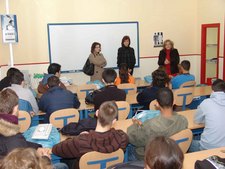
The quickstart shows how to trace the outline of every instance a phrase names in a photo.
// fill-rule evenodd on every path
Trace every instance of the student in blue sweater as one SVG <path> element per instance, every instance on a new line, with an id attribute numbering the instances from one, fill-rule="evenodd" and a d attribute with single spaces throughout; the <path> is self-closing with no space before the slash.
<path id="1" fill-rule="evenodd" d="M 80 103 L 76 95 L 69 91 L 60 87 L 60 81 L 58 77 L 56 76 L 52 76 L 48 78 L 47 83 L 47 84 L 49 88 L 48 90 L 45 94 L 44 93 L 40 99 L 39 105 L 39 109 L 47 114 L 45 115 L 44 119 L 44 122 L 47 123 L 49 122 L 49 118 L 51 114 L 55 111 L 62 109 L 71 108 L 79 108 L 80 104 Z"/>
<path id="2" fill-rule="evenodd" d="M 193 140 L 191 147 L 189 151 L 191 152 L 203 150 L 216 148 L 223 147 L 225 146 L 225 134 L 224 130 L 225 126 L 224 119 L 225 121 L 225 83 L 223 80 L 219 79 L 212 84 L 212 89 L 213 91 L 209 98 L 204 100 L 200 105 L 197 110 L 195 114 L 194 119 L 195 123 L 204 123 L 205 125 L 200 141 L 198 140 Z"/>
<path id="3" fill-rule="evenodd" d="M 153 82 L 152 80 L 152 85 L 149 87 L 148 87 L 141 92 L 137 95 L 137 100 L 139 104 L 144 106 L 143 110 L 147 110 L 149 109 L 149 105 L 152 101 L 156 99 L 156 94 L 157 92 L 160 88 L 169 87 L 170 81 L 169 77 L 168 76 L 165 71 L 161 69 L 156 69 L 152 74 Z"/>
<path id="4" fill-rule="evenodd" d="M 180 88 L 181 85 L 186 82 L 191 81 L 195 81 L 195 79 L 194 75 L 192 75 L 189 73 L 190 67 L 191 66 L 189 61 L 187 60 L 185 60 L 181 62 L 180 67 L 180 75 L 178 75 L 172 78 L 171 82 L 172 84 L 172 89 L 176 89 Z"/>

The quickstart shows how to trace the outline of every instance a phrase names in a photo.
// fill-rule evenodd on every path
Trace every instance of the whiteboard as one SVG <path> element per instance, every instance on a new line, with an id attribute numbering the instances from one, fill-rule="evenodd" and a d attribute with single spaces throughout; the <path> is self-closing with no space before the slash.
<path id="1" fill-rule="evenodd" d="M 139 67 L 139 37 L 138 22 L 108 22 L 106 23 L 72 23 L 48 24 L 48 33 L 49 53 L 50 63 L 57 63 L 61 64 L 62 68 L 62 72 L 74 72 L 81 71 L 90 53 L 92 43 L 97 42 L 101 43 L 102 47 L 102 52 L 107 61 L 107 67 L 117 67 L 117 52 L 119 47 L 121 47 L 121 42 L 122 38 L 126 35 L 130 36 L 131 42 L 130 46 L 134 48 L 135 52 L 136 60 L 136 67 Z"/>

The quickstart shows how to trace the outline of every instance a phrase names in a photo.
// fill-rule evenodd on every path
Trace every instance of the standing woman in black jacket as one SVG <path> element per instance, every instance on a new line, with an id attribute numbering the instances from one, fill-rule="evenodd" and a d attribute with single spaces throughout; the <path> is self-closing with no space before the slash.
<path id="1" fill-rule="evenodd" d="M 173 41 L 169 40 L 165 40 L 163 45 L 163 49 L 161 50 L 159 54 L 158 65 L 160 66 L 164 66 L 167 74 L 170 75 L 175 75 L 179 72 L 178 67 L 178 63 L 179 65 L 180 59 L 179 54 L 177 49 L 174 48 L 174 44 Z"/>
<path id="2" fill-rule="evenodd" d="M 130 46 L 131 40 L 130 42 L 130 37 L 128 36 L 124 36 L 121 43 L 122 48 L 121 46 L 118 50 L 117 61 L 117 66 L 120 67 L 120 65 L 125 63 L 125 65 L 126 63 L 129 69 L 129 72 L 132 76 L 133 72 L 133 70 L 136 63 L 136 57 L 135 59 L 134 49 L 131 47 Z"/>

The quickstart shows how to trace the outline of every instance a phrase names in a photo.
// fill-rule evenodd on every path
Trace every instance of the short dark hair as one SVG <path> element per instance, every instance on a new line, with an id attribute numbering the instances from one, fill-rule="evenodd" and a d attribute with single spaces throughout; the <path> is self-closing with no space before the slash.
<path id="1" fill-rule="evenodd" d="M 146 148 L 145 155 L 145 164 L 146 168 L 147 166 L 152 169 L 182 169 L 183 165 L 184 157 L 183 153 L 175 141 L 169 138 L 167 138 L 163 136 L 158 136 L 160 137 L 157 137 L 150 142 Z"/>
<path id="2" fill-rule="evenodd" d="M 21 85 L 24 80 L 24 74 L 23 73 L 19 71 L 20 72 L 15 72 L 13 76 L 11 78 L 11 84 L 16 84 Z"/>
<path id="3" fill-rule="evenodd" d="M 212 90 L 216 92 L 225 92 L 225 83 L 222 79 L 218 79 L 214 81 L 212 85 Z"/>
<path id="4" fill-rule="evenodd" d="M 101 44 L 98 42 L 94 42 L 91 47 L 91 53 L 94 53 L 94 51 L 97 45 L 98 47 L 98 44 L 101 48 Z"/>
<path id="5" fill-rule="evenodd" d="M 117 74 L 115 70 L 111 68 L 107 68 L 109 69 L 105 69 L 102 74 L 102 77 L 106 83 L 114 83 L 117 76 Z"/>
<path id="6" fill-rule="evenodd" d="M 7 72 L 7 77 L 12 77 L 13 76 L 15 72 L 20 72 L 20 70 L 16 68 L 12 68 L 14 67 L 10 68 L 9 68 Z"/>
<path id="7" fill-rule="evenodd" d="M 51 88 L 57 86 L 59 86 L 60 82 L 60 79 L 56 76 L 52 76 L 48 78 L 47 83 L 48 87 Z"/>
<path id="8" fill-rule="evenodd" d="M 99 109 L 98 119 L 102 127 L 104 127 L 108 125 L 112 124 L 113 120 L 117 118 L 118 114 L 118 108 L 117 104 L 113 101 L 109 101 L 102 103 Z"/>
<path id="9" fill-rule="evenodd" d="M 152 80 L 152 85 L 156 87 L 162 88 L 166 86 L 166 83 L 167 85 L 170 81 L 169 77 L 165 71 L 161 69 L 159 69 L 155 70 L 152 74 L 153 82 Z"/>
<path id="10" fill-rule="evenodd" d="M 190 70 L 190 66 L 191 66 L 189 61 L 187 60 L 183 60 L 180 65 L 182 66 L 184 70 L 189 71 Z"/>
<path id="11" fill-rule="evenodd" d="M 14 113 L 13 112 L 14 107 L 18 105 L 18 101 L 19 99 L 17 95 L 13 90 L 9 89 L 6 89 L 0 92 L 0 113 L 10 114 Z"/>
<path id="12" fill-rule="evenodd" d="M 162 88 L 157 91 L 157 100 L 160 106 L 160 107 L 165 108 L 172 108 L 173 106 L 174 98 L 172 90 L 166 87 L 164 88 Z"/>
<path id="13" fill-rule="evenodd" d="M 124 46 L 124 42 L 127 40 L 129 40 L 129 45 L 127 46 L 130 46 L 131 41 L 129 36 L 127 35 L 122 38 L 121 46 Z"/>
<path id="14" fill-rule="evenodd" d="M 60 72 L 61 68 L 61 65 L 57 63 L 53 63 L 49 65 L 48 70 L 48 74 L 54 74 L 55 76 L 55 74 Z"/>

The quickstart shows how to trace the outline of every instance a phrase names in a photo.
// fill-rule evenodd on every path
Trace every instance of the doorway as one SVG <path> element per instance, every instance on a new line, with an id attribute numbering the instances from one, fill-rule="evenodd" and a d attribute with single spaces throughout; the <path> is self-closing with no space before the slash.
<path id="1" fill-rule="evenodd" d="M 220 24 L 218 23 L 214 24 L 203 24 L 202 27 L 201 47 L 201 83 L 204 84 L 211 84 L 213 79 L 218 78 L 219 70 L 219 56 L 220 28 Z"/>

